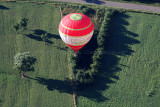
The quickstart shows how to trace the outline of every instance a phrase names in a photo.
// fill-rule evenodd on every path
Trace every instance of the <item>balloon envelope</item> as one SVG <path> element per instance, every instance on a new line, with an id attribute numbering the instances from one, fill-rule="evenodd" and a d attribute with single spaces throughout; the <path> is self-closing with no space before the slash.
<path id="1" fill-rule="evenodd" d="M 90 18 L 83 14 L 79 13 L 72 13 L 67 15 L 61 20 L 61 22 L 59 24 L 59 33 L 61 38 L 70 48 L 76 52 L 78 52 L 82 47 L 88 43 L 91 38 L 93 34 L 94 27 L 93 23 L 90 19 Z"/>

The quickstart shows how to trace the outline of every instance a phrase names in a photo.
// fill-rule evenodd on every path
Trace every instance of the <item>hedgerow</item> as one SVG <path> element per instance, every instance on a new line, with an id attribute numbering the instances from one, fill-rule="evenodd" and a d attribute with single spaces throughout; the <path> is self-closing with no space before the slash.
<path id="1" fill-rule="evenodd" d="M 107 11 L 106 12 L 104 19 L 102 23 L 102 25 L 100 29 L 100 31 L 97 37 L 97 41 L 98 47 L 95 51 L 93 56 L 92 57 L 93 63 L 89 66 L 91 66 L 91 71 L 95 76 L 96 74 L 100 69 L 102 64 L 103 54 L 104 50 L 105 52 L 105 46 L 107 37 L 111 35 L 109 35 L 109 30 L 111 23 L 111 18 L 119 11 L 112 9 L 110 9 Z"/>
<path id="2" fill-rule="evenodd" d="M 83 89 L 87 87 L 92 85 L 95 77 L 98 71 L 100 71 L 102 63 L 103 55 L 103 51 L 105 51 L 105 48 L 106 40 L 109 35 L 109 31 L 111 19 L 117 12 L 116 10 L 112 9 L 108 9 L 105 14 L 104 19 L 101 26 L 99 33 L 97 34 L 96 41 L 98 43 L 94 43 L 97 44 L 96 48 L 93 53 L 91 58 L 92 62 L 90 64 L 89 68 L 80 68 L 79 65 L 80 60 L 84 57 L 81 55 L 84 55 L 84 50 L 80 51 L 82 53 L 79 53 L 77 57 L 75 57 L 73 56 L 73 52 L 70 51 L 68 55 L 69 55 L 69 59 L 70 69 L 72 76 L 72 80 L 75 86 L 77 87 L 74 87 L 78 90 Z M 89 47 L 87 48 L 92 48 L 92 45 Z M 83 8 L 85 7 L 80 7 Z M 86 63 L 87 65 L 87 62 Z"/>

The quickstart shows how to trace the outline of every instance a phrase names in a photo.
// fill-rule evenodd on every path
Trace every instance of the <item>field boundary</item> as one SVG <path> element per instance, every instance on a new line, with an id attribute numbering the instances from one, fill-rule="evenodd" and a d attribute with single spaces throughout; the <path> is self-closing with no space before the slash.
<path id="1" fill-rule="evenodd" d="M 71 72 L 71 68 L 69 62 L 70 58 L 69 60 L 67 55 L 68 65 L 68 69 L 69 77 L 70 79 L 73 92 L 73 101 L 74 107 L 77 107 L 77 92 L 74 88 L 74 84 Z"/>

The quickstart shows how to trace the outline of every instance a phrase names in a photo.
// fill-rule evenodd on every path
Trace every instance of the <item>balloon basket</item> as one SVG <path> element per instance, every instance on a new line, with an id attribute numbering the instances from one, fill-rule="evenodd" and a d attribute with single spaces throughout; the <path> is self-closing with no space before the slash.
<path id="1" fill-rule="evenodd" d="M 74 57 L 77 57 L 78 53 L 76 51 L 74 54 Z"/>

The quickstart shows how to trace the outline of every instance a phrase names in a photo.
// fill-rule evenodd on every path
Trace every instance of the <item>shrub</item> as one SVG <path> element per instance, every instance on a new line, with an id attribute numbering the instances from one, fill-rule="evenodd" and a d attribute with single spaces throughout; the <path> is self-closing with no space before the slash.
<path id="1" fill-rule="evenodd" d="M 17 53 L 14 57 L 14 67 L 12 68 L 17 69 L 20 71 L 22 77 L 24 77 L 24 72 L 31 71 L 35 70 L 34 69 L 33 65 L 35 64 L 36 60 L 37 59 L 32 56 L 31 55 L 29 52 L 25 52 L 21 53 Z"/>
<path id="2" fill-rule="evenodd" d="M 96 74 L 100 69 L 102 65 L 103 53 L 105 51 L 105 47 L 104 49 L 106 42 L 106 40 L 109 35 L 109 30 L 111 19 L 117 11 L 112 9 L 110 9 L 107 11 L 106 12 L 104 19 L 102 23 L 102 26 L 101 27 L 98 35 L 97 38 L 98 47 L 94 53 L 93 58 L 92 56 L 93 63 L 89 66 L 91 66 L 91 72 L 94 74 L 92 75 L 96 75 Z"/>

